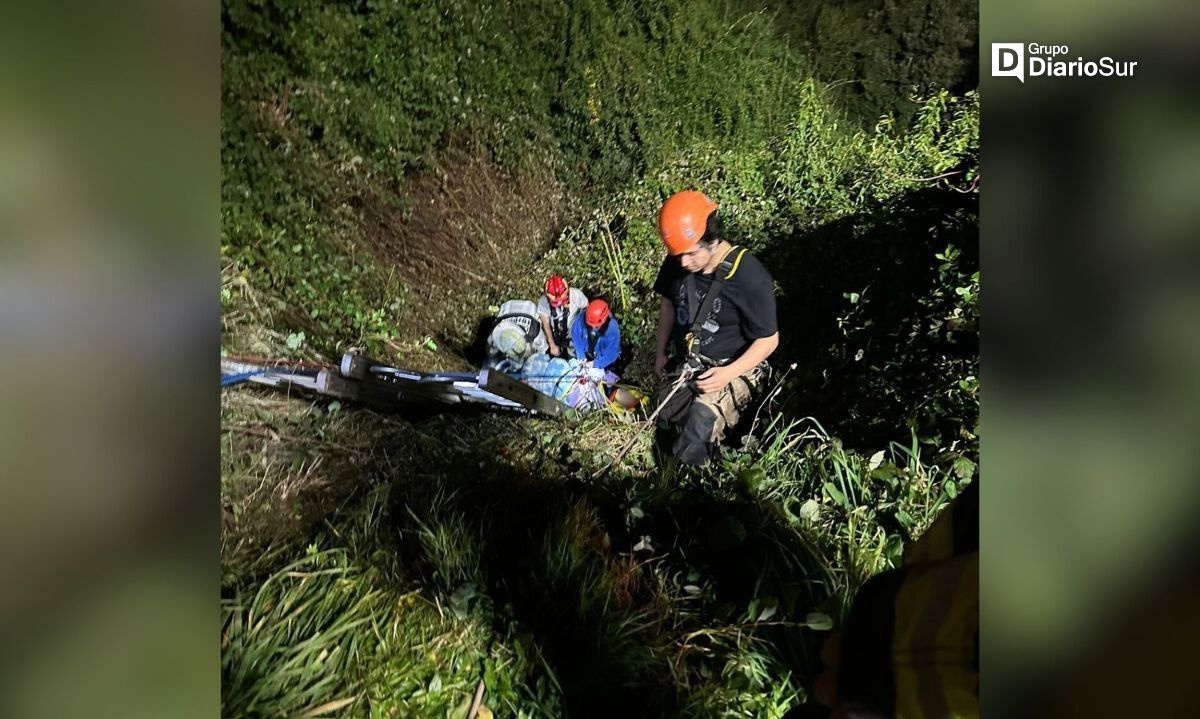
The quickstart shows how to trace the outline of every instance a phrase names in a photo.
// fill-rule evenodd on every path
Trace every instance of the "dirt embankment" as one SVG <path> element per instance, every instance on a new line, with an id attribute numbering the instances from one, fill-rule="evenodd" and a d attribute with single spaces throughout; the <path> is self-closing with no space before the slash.
<path id="1" fill-rule="evenodd" d="M 359 209 L 365 236 L 381 267 L 400 276 L 419 301 L 408 319 L 415 334 L 436 338 L 450 351 L 461 356 L 491 304 L 511 296 L 534 297 L 540 283 L 528 273 L 530 265 L 547 250 L 574 209 L 572 201 L 554 175 L 550 159 L 526 161 L 524 169 L 508 174 L 484 155 L 453 148 L 442 154 L 428 171 L 408 179 L 407 207 L 399 209 L 377 197 L 362 198 Z"/>

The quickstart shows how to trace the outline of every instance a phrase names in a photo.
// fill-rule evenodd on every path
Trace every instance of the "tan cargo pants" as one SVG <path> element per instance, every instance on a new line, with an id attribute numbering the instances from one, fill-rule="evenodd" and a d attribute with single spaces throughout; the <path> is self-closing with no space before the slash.
<path id="1" fill-rule="evenodd" d="M 679 429 L 679 435 L 673 446 L 673 453 L 682 462 L 695 465 L 705 465 L 712 457 L 727 431 L 741 420 L 743 412 L 759 393 L 770 372 L 769 366 L 764 362 L 734 379 L 719 392 L 701 393 L 694 388 L 694 379 L 687 382 L 668 398 L 679 376 L 670 376 L 658 395 L 660 404 L 666 401 L 660 412 L 660 421 Z"/>

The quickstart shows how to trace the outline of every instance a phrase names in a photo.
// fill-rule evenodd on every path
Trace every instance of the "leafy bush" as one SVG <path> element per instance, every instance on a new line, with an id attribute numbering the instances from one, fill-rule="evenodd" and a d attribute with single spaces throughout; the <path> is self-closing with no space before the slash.
<path id="1" fill-rule="evenodd" d="M 953 0 L 845 0 L 836 3 L 825 0 L 796 0 L 780 4 L 773 24 L 777 32 L 800 48 L 813 61 L 813 76 L 821 80 L 835 102 L 846 107 L 851 118 L 868 128 L 881 116 L 894 116 L 904 123 L 916 108 L 909 99 L 908 88 L 965 90 L 977 85 L 978 6 Z"/>

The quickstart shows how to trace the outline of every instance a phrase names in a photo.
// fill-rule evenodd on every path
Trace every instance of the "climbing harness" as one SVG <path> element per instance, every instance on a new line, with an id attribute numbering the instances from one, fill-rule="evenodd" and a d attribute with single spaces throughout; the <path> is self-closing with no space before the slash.
<path id="1" fill-rule="evenodd" d="M 699 293 L 695 274 L 689 273 L 685 280 L 688 297 L 688 306 L 691 313 L 689 319 L 690 328 L 685 335 L 684 344 L 688 363 L 693 362 L 693 356 L 699 361 L 710 366 L 715 363 L 705 360 L 699 353 L 699 349 L 710 334 L 714 333 L 718 328 L 712 321 L 711 315 L 725 283 L 735 275 L 747 250 L 732 245 L 720 261 L 711 283 L 701 303 L 699 299 Z"/>

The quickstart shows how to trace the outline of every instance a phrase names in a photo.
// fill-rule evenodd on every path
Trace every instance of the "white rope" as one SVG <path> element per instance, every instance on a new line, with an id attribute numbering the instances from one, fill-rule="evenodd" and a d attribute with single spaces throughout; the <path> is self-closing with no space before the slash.
<path id="1" fill-rule="evenodd" d="M 678 391 L 695 374 L 695 370 L 685 368 L 681 373 L 669 392 L 660 402 L 657 408 L 647 419 L 640 423 L 642 426 L 636 430 L 631 438 L 625 444 L 615 457 L 605 466 L 592 475 L 592 480 L 597 479 L 603 475 L 624 457 L 645 430 L 652 426 L 658 415 Z"/>

